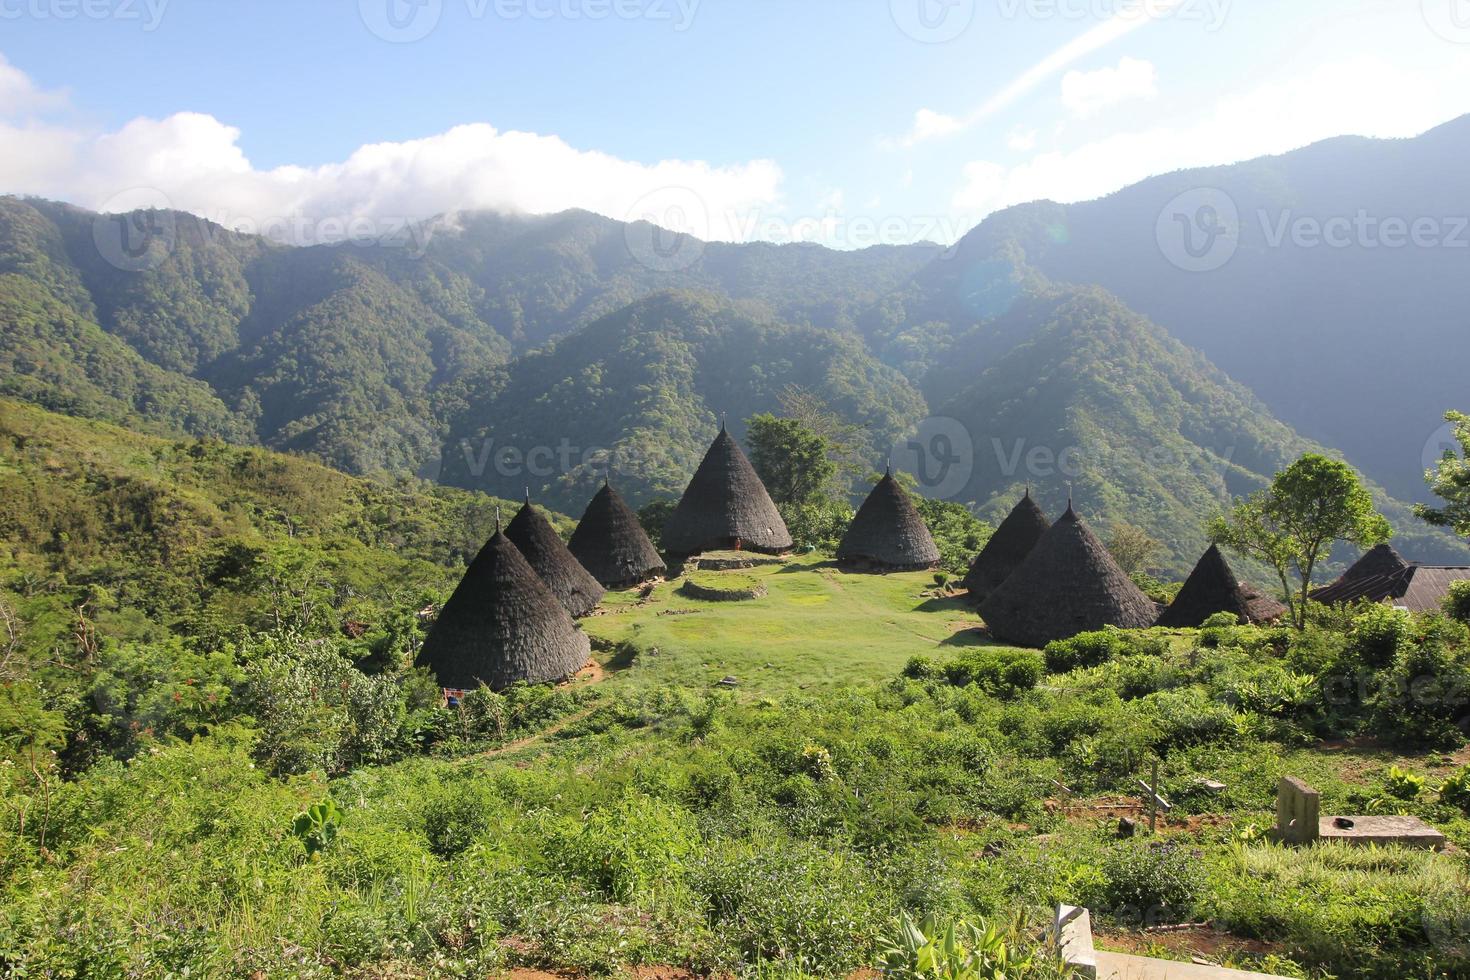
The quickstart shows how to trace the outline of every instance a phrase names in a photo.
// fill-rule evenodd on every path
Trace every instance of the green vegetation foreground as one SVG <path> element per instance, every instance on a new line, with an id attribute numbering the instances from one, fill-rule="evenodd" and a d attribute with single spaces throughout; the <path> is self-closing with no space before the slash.
<path id="1" fill-rule="evenodd" d="M 405 668 L 426 627 L 415 611 L 442 598 L 493 518 L 483 497 L 358 482 L 297 459 L 209 444 L 171 443 L 3 404 L 4 539 L 0 649 L 0 966 L 14 976 L 477 976 L 523 964 L 610 975 L 642 964 L 754 976 L 839 976 L 877 961 L 903 915 L 1035 925 L 1058 900 L 1091 905 L 1106 944 L 1186 957 L 1192 936 L 1222 959 L 1296 977 L 1458 977 L 1470 972 L 1466 858 L 1398 850 L 1288 849 L 1266 842 L 1277 778 L 1297 774 L 1322 789 L 1324 812 L 1415 813 L 1470 847 L 1470 762 L 1457 721 L 1470 713 L 1470 634 L 1460 620 L 1371 609 L 1313 613 L 1304 631 L 1210 624 L 1205 630 L 1092 633 L 1037 653 L 978 644 L 947 600 L 923 598 L 924 576 L 839 576 L 816 561 L 743 573 L 774 585 L 762 600 L 705 607 L 662 586 L 645 606 L 623 595 L 589 629 L 607 639 L 605 684 L 473 693 L 457 711 L 440 710 L 432 680 Z M 1117 817 L 1139 815 L 1135 779 L 1156 758 L 1174 811 L 1158 837 L 1117 838 Z M 1143 927 L 1208 922 L 1223 931 L 1147 932 Z M 765 669 L 767 642 L 788 644 L 777 667 Z M 733 692 L 711 686 L 725 672 L 738 675 Z M 775 623 L 765 638 L 738 620 Z"/>

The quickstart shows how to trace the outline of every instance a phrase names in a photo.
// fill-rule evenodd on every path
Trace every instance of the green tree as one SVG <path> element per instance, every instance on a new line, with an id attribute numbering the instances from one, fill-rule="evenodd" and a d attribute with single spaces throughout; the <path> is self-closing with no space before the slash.
<path id="1" fill-rule="evenodd" d="M 777 417 L 769 413 L 762 413 L 747 420 L 747 441 L 750 447 L 752 463 L 774 501 L 779 505 L 804 505 L 831 496 L 837 467 L 830 457 L 831 446 L 828 440 L 797 419 Z"/>
<path id="2" fill-rule="evenodd" d="M 1387 519 L 1376 512 L 1372 497 L 1355 472 L 1345 464 L 1318 454 L 1306 454 L 1276 476 L 1269 488 L 1237 503 L 1230 512 L 1211 521 L 1208 530 L 1212 539 L 1248 557 L 1265 562 L 1277 571 L 1298 628 L 1304 627 L 1314 571 L 1336 541 L 1346 541 L 1365 548 L 1384 542 L 1393 534 Z M 1293 571 L 1298 580 L 1295 598 L 1287 579 Z"/>
<path id="3" fill-rule="evenodd" d="M 1426 471 L 1426 481 L 1434 493 L 1444 501 L 1444 506 L 1437 508 L 1417 504 L 1415 511 L 1420 518 L 1433 525 L 1450 528 L 1457 534 L 1470 537 L 1470 415 L 1455 411 L 1446 413 L 1445 420 L 1453 425 L 1454 437 L 1459 446 L 1459 452 L 1448 448 L 1434 469 Z"/>
<path id="4" fill-rule="evenodd" d="M 1130 523 L 1119 521 L 1114 524 L 1107 542 L 1107 547 L 1113 558 L 1123 571 L 1131 576 L 1145 571 L 1162 548 L 1161 542 L 1151 536 L 1143 529 Z"/>

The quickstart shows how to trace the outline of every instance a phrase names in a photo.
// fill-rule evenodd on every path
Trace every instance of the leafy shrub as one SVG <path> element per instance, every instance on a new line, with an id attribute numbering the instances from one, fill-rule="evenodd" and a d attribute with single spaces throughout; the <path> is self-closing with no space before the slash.
<path id="1" fill-rule="evenodd" d="M 491 827 L 493 818 L 499 807 L 499 799 L 491 786 L 482 781 L 466 779 L 453 782 L 426 798 L 423 814 L 423 827 L 430 851 L 439 857 L 449 859 L 463 852 Z"/>
<path id="2" fill-rule="evenodd" d="M 1470 708 L 1470 667 L 1466 664 L 1463 653 L 1452 648 L 1446 640 L 1440 624 L 1430 622 L 1421 641 L 1409 643 L 1400 654 L 1373 701 L 1374 722 L 1380 729 L 1401 745 L 1431 748 L 1448 748 L 1462 744 L 1466 733 L 1459 727 Z"/>
<path id="3" fill-rule="evenodd" d="M 1391 765 L 1385 775 L 1385 788 L 1389 795 L 1400 800 L 1411 800 L 1416 798 L 1422 793 L 1427 783 L 1423 776 L 1401 768 L 1396 765 Z"/>
<path id="4" fill-rule="evenodd" d="M 982 648 L 950 661 L 944 668 L 944 676 L 954 686 L 977 685 L 988 693 L 1003 696 L 1011 696 L 1035 688 L 1044 672 L 1042 657 L 1033 651 L 1008 649 L 988 649 Z"/>
<path id="5" fill-rule="evenodd" d="M 1218 612 L 1208 617 L 1201 625 L 1202 629 L 1230 628 L 1240 625 L 1240 617 L 1234 613 L 1226 612 Z"/>
<path id="6" fill-rule="evenodd" d="M 1129 841 L 1116 844 L 1109 849 L 1102 863 L 1102 884 L 1098 898 L 1099 909 L 1114 919 L 1148 925 L 1182 921 L 1190 915 L 1204 889 L 1204 873 L 1198 860 L 1188 849 L 1173 844 Z"/>
<path id="7" fill-rule="evenodd" d="M 1446 779 L 1439 792 L 1440 801 L 1449 806 L 1458 807 L 1470 814 L 1470 766 L 1466 766 L 1456 773 Z"/>
<path id="8" fill-rule="evenodd" d="M 748 962 L 762 958 L 801 961 L 806 972 L 819 975 L 842 975 L 865 964 L 879 930 L 896 912 L 889 895 L 879 890 L 877 882 L 856 857 L 768 832 L 745 844 L 710 847 L 699 859 L 692 874 L 695 888 L 703 896 L 711 924 Z"/>
<path id="9" fill-rule="evenodd" d="M 1375 605 L 1353 619 L 1350 635 L 1353 648 L 1362 662 L 1374 668 L 1382 668 L 1391 665 L 1411 636 L 1413 623 L 1408 613 L 1382 605 Z"/>
<path id="10" fill-rule="evenodd" d="M 1033 942 L 1028 945 L 1016 930 L 1003 930 L 983 921 L 978 925 L 962 921 L 941 924 L 930 915 L 917 924 L 905 913 L 900 918 L 896 936 L 880 941 L 877 961 L 885 976 L 897 980 L 1024 980 L 1064 976 L 1062 969 L 1046 951 Z"/>
<path id="11" fill-rule="evenodd" d="M 681 807 L 648 797 L 629 796 L 593 811 L 575 828 L 562 828 L 551 837 L 551 858 L 567 871 L 585 881 L 611 899 L 625 902 L 676 886 L 682 878 L 685 860 L 695 851 L 699 839 L 692 816 Z"/>
<path id="12" fill-rule="evenodd" d="M 330 796 L 297 814 L 292 824 L 292 833 L 302 844 L 309 859 L 318 860 L 321 854 L 335 843 L 338 836 L 342 814 Z"/>
<path id="13" fill-rule="evenodd" d="M 944 671 L 932 658 L 921 655 L 915 655 L 908 660 L 902 671 L 902 676 L 916 680 L 925 680 L 936 679 L 943 676 Z"/>
<path id="14" fill-rule="evenodd" d="M 1459 581 L 1451 583 L 1448 593 L 1443 601 L 1443 607 L 1446 615 L 1459 622 L 1470 623 L 1470 581 Z"/>
<path id="15" fill-rule="evenodd" d="M 1120 633 L 1114 629 L 1080 633 L 1070 639 L 1053 641 L 1044 650 L 1045 663 L 1048 670 L 1054 673 L 1065 673 L 1075 669 L 1098 666 L 1124 653 L 1125 645 Z"/>

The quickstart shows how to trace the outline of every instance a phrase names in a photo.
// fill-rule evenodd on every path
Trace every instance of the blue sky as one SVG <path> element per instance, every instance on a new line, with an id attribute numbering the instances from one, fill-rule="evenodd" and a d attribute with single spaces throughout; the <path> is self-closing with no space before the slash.
<path id="1" fill-rule="evenodd" d="M 330 237 L 309 225 L 327 218 L 413 218 L 465 206 L 543 211 L 578 205 L 619 218 L 645 216 L 713 238 L 812 238 L 847 248 L 883 240 L 952 239 L 992 209 L 1039 197 L 1073 200 L 1096 196 L 1153 173 L 1283 151 L 1336 133 L 1407 136 L 1470 110 L 1470 4 L 1465 0 L 623 0 L 0 0 L 0 192 L 37 193 L 110 209 L 158 200 L 243 227 L 299 217 L 297 238 Z"/>

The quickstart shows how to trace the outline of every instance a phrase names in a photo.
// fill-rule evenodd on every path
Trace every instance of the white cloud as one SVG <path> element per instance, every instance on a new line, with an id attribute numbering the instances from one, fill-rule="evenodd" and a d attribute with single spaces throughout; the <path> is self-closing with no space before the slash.
<path id="1" fill-rule="evenodd" d="M 9 63 L 4 55 L 0 53 L 0 117 L 12 120 L 65 108 L 68 102 L 65 92 L 43 91 L 22 71 Z"/>
<path id="2" fill-rule="evenodd" d="M 963 117 L 948 116 L 926 108 L 918 110 L 909 133 L 902 138 L 884 141 L 886 145 L 910 147 L 929 139 L 949 135 L 976 125 L 1008 107 L 1038 87 L 1041 83 L 1086 57 L 1141 28 L 1170 15 L 1183 6 L 1189 12 L 1184 0 L 1151 0 L 1145 3 L 1127 4 L 1112 17 L 1059 48 L 1015 78 L 984 103 Z"/>
<path id="3" fill-rule="evenodd" d="M 1274 81 L 1244 93 L 1219 99 L 1213 106 L 1182 123 L 1116 134 L 1066 152 L 1046 152 L 1011 168 L 983 159 L 966 164 L 963 183 L 951 202 L 954 208 L 984 215 L 1012 205 L 1040 199 L 1073 202 L 1100 197 L 1150 176 L 1186 168 L 1224 164 L 1284 152 L 1345 133 L 1383 138 L 1415 136 L 1464 110 L 1462 93 L 1470 86 L 1470 64 L 1463 64 L 1449 77 L 1396 67 L 1372 57 L 1324 65 L 1308 73 Z"/>
<path id="4" fill-rule="evenodd" d="M 1018 129 L 1012 131 L 1008 136 L 1006 142 L 1008 148 L 1014 152 L 1023 153 L 1033 151 L 1037 143 L 1038 133 L 1036 129 Z"/>
<path id="5" fill-rule="evenodd" d="M 782 172 L 773 161 L 758 159 L 721 167 L 701 161 L 667 160 L 645 164 L 570 146 L 558 137 L 497 129 L 485 123 L 463 125 L 419 140 L 363 145 L 343 161 L 314 167 L 284 166 L 262 170 L 253 166 L 239 145 L 240 131 L 205 113 L 179 113 L 163 119 L 138 118 L 112 133 L 89 133 L 32 121 L 0 122 L 0 193 L 36 194 L 97 208 L 120 194 L 139 188 L 157 189 L 171 206 L 207 217 L 229 227 L 278 230 L 301 241 L 303 235 L 292 230 L 323 223 L 400 222 L 466 209 L 485 208 L 533 213 L 582 208 L 618 219 L 643 218 L 673 224 L 706 238 L 729 240 L 739 236 L 741 215 L 779 203 Z M 0 94 L 36 92 L 24 73 L 0 70 Z"/>
<path id="6" fill-rule="evenodd" d="M 1062 103 L 1076 116 L 1086 118 L 1102 110 L 1127 101 L 1157 98 L 1157 70 L 1151 62 L 1124 56 L 1115 67 L 1106 67 L 1090 72 L 1074 70 L 1067 72 L 1061 83 Z"/>

